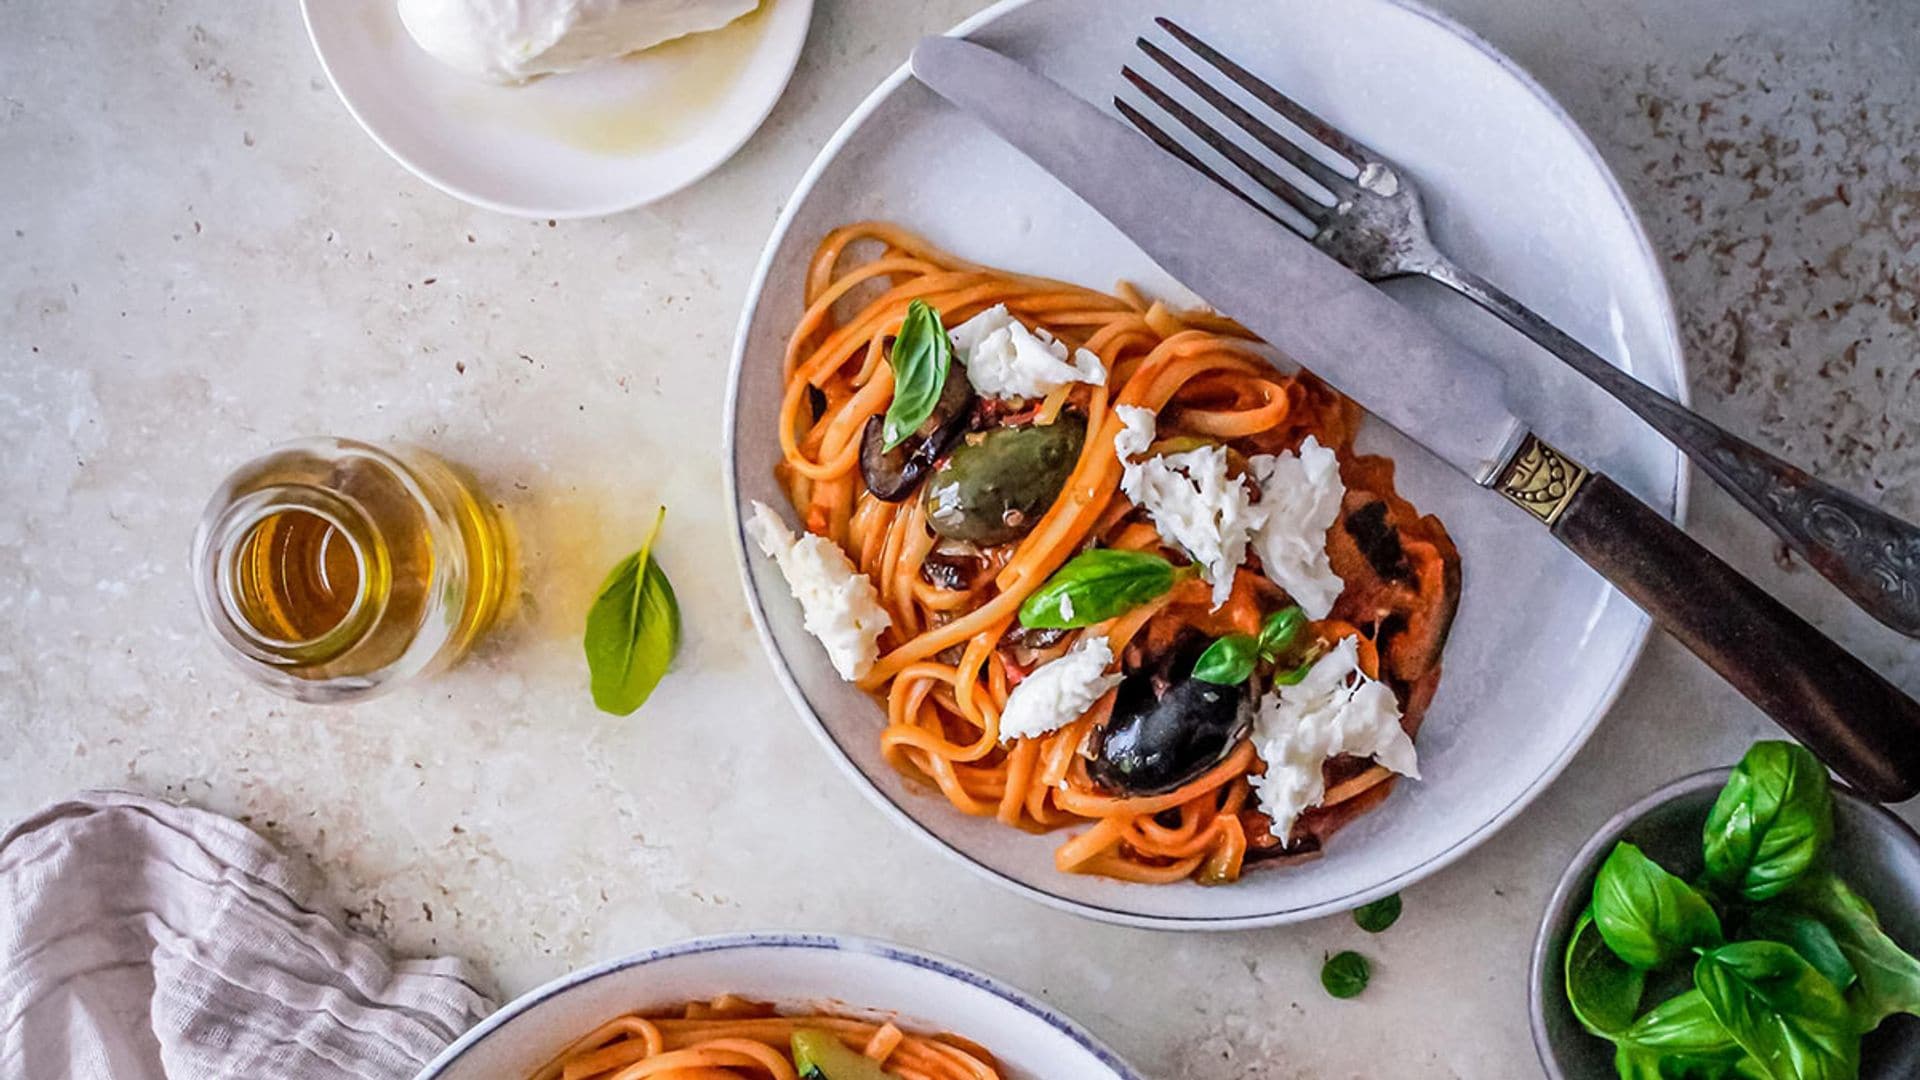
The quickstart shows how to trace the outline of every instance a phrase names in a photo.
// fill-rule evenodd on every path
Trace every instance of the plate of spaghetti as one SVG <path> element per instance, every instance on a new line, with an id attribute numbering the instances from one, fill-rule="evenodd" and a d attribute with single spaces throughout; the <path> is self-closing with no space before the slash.
<path id="1" fill-rule="evenodd" d="M 1563 767 L 1605 710 L 1645 638 L 1645 619 L 1568 556 L 1486 507 L 1472 485 L 1183 290 L 1051 179 L 900 73 L 879 88 L 821 153 L 772 237 L 736 343 L 730 422 L 732 483 L 747 590 L 764 640 L 797 705 L 868 794 L 943 850 L 1037 899 L 1099 918 L 1151 926 L 1218 928 L 1288 922 L 1361 904 L 1443 866 L 1511 817 Z M 1678 396 L 1681 371 L 1669 300 L 1638 223 L 1591 146 L 1539 88 L 1484 43 L 1421 8 L 1384 0 L 1254 11 L 1221 0 L 1182 14 L 1314 97 L 1308 104 L 1409 161 L 1435 195 L 1440 226 L 1478 239 L 1497 279 L 1557 283 L 1530 301 L 1576 332 L 1618 343 L 1637 377 Z M 1127 49 L 1156 13 L 1148 3 L 1033 0 L 1001 4 L 959 28 L 1097 101 L 1113 94 Z M 1395 293 L 1526 375 L 1519 393 L 1655 505 L 1679 512 L 1685 476 L 1675 453 L 1503 338 L 1418 292 Z M 1533 146 L 1570 186 L 1495 205 L 1478 194 L 1527 188 L 1504 145 Z M 1465 136 L 1436 120 L 1434 102 L 1485 102 Z M 1539 236 L 1569 237 L 1610 257 L 1558 265 Z"/>
<path id="2" fill-rule="evenodd" d="M 1139 1080 L 1138 1075 L 1078 1025 L 1015 988 L 941 958 L 875 941 L 835 935 L 742 934 L 689 941 L 614 961 L 555 981 L 515 1000 L 454 1043 L 423 1071 L 418 1080 L 641 1080 L 645 1077 L 764 1080 Z"/>

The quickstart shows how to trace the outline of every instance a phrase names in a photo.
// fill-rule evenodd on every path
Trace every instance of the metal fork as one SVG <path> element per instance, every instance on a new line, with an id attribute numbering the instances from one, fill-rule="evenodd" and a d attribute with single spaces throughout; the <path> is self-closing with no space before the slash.
<path id="1" fill-rule="evenodd" d="M 1123 75 L 1145 97 L 1262 188 L 1302 215 L 1309 229 L 1274 213 L 1123 98 L 1114 98 L 1116 109 L 1155 143 L 1288 228 L 1305 234 L 1318 248 L 1370 281 L 1420 274 L 1446 286 L 1481 306 L 1601 387 L 1672 442 L 1860 607 L 1900 633 L 1920 638 L 1920 529 L 1732 435 L 1620 370 L 1491 283 L 1454 263 L 1431 241 L 1417 187 L 1399 166 L 1309 111 L 1176 23 L 1164 17 L 1155 21 L 1180 44 L 1263 106 L 1347 165 L 1336 170 L 1146 37 L 1136 43 L 1147 58 L 1254 140 L 1334 196 L 1329 205 L 1275 170 L 1138 70 L 1124 66 Z"/>

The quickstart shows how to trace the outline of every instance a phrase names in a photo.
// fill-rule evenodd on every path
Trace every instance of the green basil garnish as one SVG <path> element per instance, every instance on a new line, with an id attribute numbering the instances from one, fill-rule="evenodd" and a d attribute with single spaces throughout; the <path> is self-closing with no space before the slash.
<path id="1" fill-rule="evenodd" d="M 1395 893 L 1356 908 L 1353 913 L 1354 922 L 1363 930 L 1369 933 L 1381 933 L 1395 923 L 1402 913 L 1402 900 L 1399 894 Z"/>
<path id="2" fill-rule="evenodd" d="M 1747 941 L 1723 946 L 1702 954 L 1695 965 L 1695 983 L 1712 1012 L 1739 1045 L 1765 1065 L 1772 1075 L 1800 1080 L 1852 1080 L 1858 1075 L 1860 1040 L 1851 1011 L 1839 991 L 1792 948 L 1771 941 Z"/>
<path id="3" fill-rule="evenodd" d="M 1805 878 L 1779 900 L 1788 910 L 1818 919 L 1830 933 L 1858 979 L 1847 995 L 1861 1030 L 1870 1032 L 1888 1017 L 1902 1012 L 1920 1017 L 1920 960 L 1897 944 L 1884 931 L 1872 906 L 1836 875 L 1820 871 Z"/>
<path id="4" fill-rule="evenodd" d="M 1232 686 L 1242 684 L 1253 674 L 1259 659 L 1259 642 L 1254 636 L 1243 634 L 1234 634 L 1216 639 L 1197 659 L 1192 674 L 1194 678 L 1219 685 Z"/>
<path id="5" fill-rule="evenodd" d="M 1270 662 L 1277 659 L 1291 646 L 1305 626 L 1307 621 L 1303 610 L 1298 605 L 1291 605 L 1267 617 L 1263 623 L 1258 638 L 1261 656 Z"/>
<path id="6" fill-rule="evenodd" d="M 1321 977 L 1323 988 L 1332 996 L 1339 999 L 1348 999 L 1356 996 L 1365 990 L 1370 980 L 1370 965 L 1363 955 L 1350 951 L 1344 951 L 1330 957 L 1324 962 Z"/>
<path id="7" fill-rule="evenodd" d="M 1610 949 L 1598 931 L 1590 907 L 1580 918 L 1569 940 L 1564 956 L 1565 990 L 1574 1015 L 1590 1033 L 1610 1038 L 1619 1036 L 1633 1024 L 1644 990 L 1645 972 L 1624 962 Z"/>
<path id="8" fill-rule="evenodd" d="M 1796 745 L 1776 740 L 1756 743 L 1741 760 L 1710 811 L 1703 834 L 1707 877 L 1714 885 L 1748 901 L 1761 902 L 1786 890 L 1811 867 L 1833 833 L 1833 804 L 1826 770 L 1811 753 Z"/>
<path id="9" fill-rule="evenodd" d="M 948 377 L 952 355 L 952 344 L 937 312 L 923 300 L 915 299 L 909 305 L 901 327 L 892 344 L 889 359 L 894 381 L 893 396 L 883 423 L 884 449 L 890 452 L 916 432 L 931 416 L 940 398 Z"/>
<path id="10" fill-rule="evenodd" d="M 1040 629 L 1067 629 L 1084 627 L 1116 617 L 1171 590 L 1181 573 L 1165 558 L 1146 552 L 1110 549 L 1092 549 L 1072 558 L 1023 602 L 1017 616 L 1024 627 Z"/>
<path id="11" fill-rule="evenodd" d="M 1654 862 L 1631 843 L 1619 842 L 1599 870 L 1593 890 L 1593 912 L 1596 925 L 1611 950 L 1628 964 L 1646 971 L 1679 959 L 1696 946 L 1712 946 L 1722 942 L 1722 927 L 1712 907 L 1695 889 Z"/>
<path id="12" fill-rule="evenodd" d="M 587 615 L 584 642 L 593 701 L 599 709 L 617 715 L 629 715 L 646 701 L 673 659 L 679 641 L 680 616 L 672 585 L 651 554 L 666 512 L 663 506 L 643 547 L 617 564 L 607 577 Z"/>
<path id="13" fill-rule="evenodd" d="M 1690 990 L 1673 997 L 1646 1013 L 1617 1036 L 1616 1068 L 1621 1077 L 1650 1080 L 1683 1077 L 1705 1078 L 1766 1077 L 1714 1014 L 1699 990 Z"/>

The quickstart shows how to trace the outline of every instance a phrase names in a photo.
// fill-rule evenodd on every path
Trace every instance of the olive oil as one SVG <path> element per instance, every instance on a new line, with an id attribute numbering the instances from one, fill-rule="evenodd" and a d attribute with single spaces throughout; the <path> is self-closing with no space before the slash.
<path id="1" fill-rule="evenodd" d="M 314 439 L 284 445 L 230 475 L 210 503 L 195 541 L 194 567 L 202 613 L 227 655 L 262 682 L 300 700 L 326 702 L 364 697 L 405 678 L 436 672 L 456 662 L 499 617 L 513 567 L 509 534 L 498 516 L 462 471 L 415 447 L 387 450 L 350 440 Z"/>

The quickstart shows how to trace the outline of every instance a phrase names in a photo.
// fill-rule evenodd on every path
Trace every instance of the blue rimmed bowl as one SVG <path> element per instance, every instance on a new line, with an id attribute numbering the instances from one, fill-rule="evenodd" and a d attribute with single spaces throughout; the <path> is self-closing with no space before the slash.
<path id="1" fill-rule="evenodd" d="M 1600 864 L 1619 840 L 1634 843 L 1660 864 L 1684 878 L 1693 879 L 1703 870 L 1702 833 L 1708 812 L 1733 770 L 1723 768 L 1694 773 L 1660 788 L 1613 816 L 1574 856 L 1551 897 L 1535 939 L 1528 985 L 1532 1035 L 1545 1073 L 1552 1080 L 1612 1080 L 1616 1075 L 1611 1044 L 1587 1033 L 1574 1016 L 1565 996 L 1563 959 L 1568 937 L 1589 901 Z M 1829 865 L 1874 907 L 1887 934 L 1910 949 L 1920 944 L 1920 835 L 1887 809 L 1835 783 L 1835 834 L 1828 854 Z M 1920 1075 L 1920 1019 L 1905 1015 L 1888 1018 L 1863 1044 L 1861 1080 L 1909 1080 Z"/>
<path id="2" fill-rule="evenodd" d="M 1143 1080 L 1138 1074 L 1080 1026 L 1032 996 L 955 962 L 900 946 L 843 934 L 748 933 L 696 939 L 639 953 L 564 976 L 515 999 L 447 1048 L 416 1080 L 513 1080 L 531 1075 L 575 1039 L 618 1014 L 668 1008 L 729 993 L 772 1002 L 785 1011 L 815 1010 L 891 1019 L 912 1030 L 952 1033 L 978 1043 L 996 1056 L 1009 1080 Z"/>

